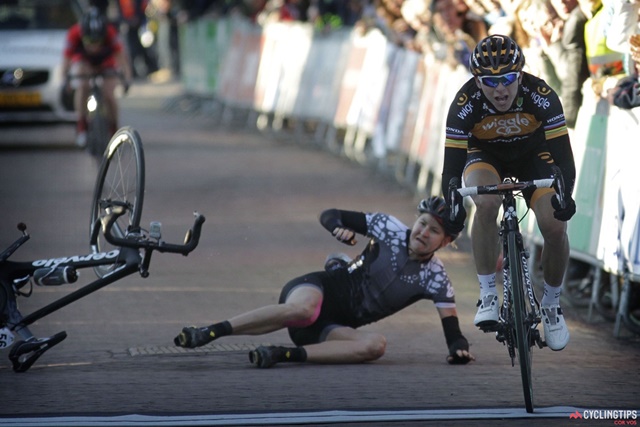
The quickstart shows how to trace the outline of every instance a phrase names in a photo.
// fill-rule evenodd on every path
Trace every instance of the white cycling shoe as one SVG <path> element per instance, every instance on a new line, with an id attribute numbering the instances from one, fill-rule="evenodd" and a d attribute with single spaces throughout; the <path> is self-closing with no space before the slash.
<path id="1" fill-rule="evenodd" d="M 478 327 L 486 327 L 496 325 L 499 319 L 499 305 L 498 296 L 495 294 L 487 294 L 478 301 L 478 309 L 474 321 L 474 325 Z"/>
<path id="2" fill-rule="evenodd" d="M 559 351 L 565 348 L 569 341 L 570 335 L 563 316 L 561 307 L 557 304 L 555 305 L 545 306 L 541 307 L 542 321 L 544 329 L 545 340 L 548 347 L 554 351 Z"/>

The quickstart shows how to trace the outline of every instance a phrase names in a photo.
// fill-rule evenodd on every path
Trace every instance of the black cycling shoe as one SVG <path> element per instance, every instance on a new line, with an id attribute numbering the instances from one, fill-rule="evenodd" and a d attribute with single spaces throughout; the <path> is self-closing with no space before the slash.
<path id="1" fill-rule="evenodd" d="M 27 340 L 22 340 L 15 343 L 12 348 L 9 357 L 13 365 L 13 370 L 16 372 L 26 372 L 44 352 L 51 348 L 62 341 L 67 337 L 67 333 L 64 331 L 47 338 L 37 338 L 33 337 Z"/>
<path id="2" fill-rule="evenodd" d="M 209 330 L 205 327 L 201 328 L 195 327 L 184 327 L 181 332 L 178 336 L 174 338 L 174 344 L 181 347 L 188 348 L 194 348 L 202 346 L 207 344 L 215 339 L 210 336 Z"/>
<path id="3" fill-rule="evenodd" d="M 279 347 L 271 346 L 260 346 L 253 350 L 249 354 L 250 362 L 259 368 L 269 368 L 274 365 L 278 362 L 277 354 L 280 349 Z"/>

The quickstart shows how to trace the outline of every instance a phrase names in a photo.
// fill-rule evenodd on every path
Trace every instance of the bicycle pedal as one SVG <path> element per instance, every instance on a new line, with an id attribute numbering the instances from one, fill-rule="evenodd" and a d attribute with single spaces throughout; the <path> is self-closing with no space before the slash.
<path id="1" fill-rule="evenodd" d="M 478 327 L 482 332 L 486 333 L 495 332 L 499 332 L 500 329 L 498 321 L 494 323 L 487 323 L 479 324 Z"/>

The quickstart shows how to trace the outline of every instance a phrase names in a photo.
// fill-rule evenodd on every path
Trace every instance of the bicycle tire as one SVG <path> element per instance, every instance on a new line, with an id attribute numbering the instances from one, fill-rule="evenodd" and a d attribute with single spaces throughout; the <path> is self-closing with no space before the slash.
<path id="1" fill-rule="evenodd" d="M 109 122 L 107 118 L 104 105 L 99 105 L 97 110 L 91 114 L 88 121 L 87 136 L 87 141 L 90 154 L 99 160 L 103 157 L 105 151 L 110 140 L 109 129 Z M 99 99 L 97 99 L 99 103 L 103 102 Z"/>
<path id="2" fill-rule="evenodd" d="M 100 202 L 104 200 L 109 200 L 124 203 L 128 206 L 128 213 L 117 220 L 112 229 L 114 235 L 123 238 L 130 232 L 138 232 L 139 228 L 144 198 L 145 176 L 145 169 L 144 152 L 141 139 L 137 131 L 130 127 L 123 127 L 112 137 L 105 151 L 97 178 L 92 201 L 90 224 L 90 243 L 93 253 L 107 252 L 116 248 L 107 242 L 102 232 L 94 229 L 101 226 L 100 220 L 106 213 Z M 118 263 L 117 257 L 113 265 L 93 267 L 98 277 L 103 277 L 111 272 Z"/>
<path id="3" fill-rule="evenodd" d="M 516 344 L 526 410 L 529 414 L 533 412 L 532 365 L 532 356 L 531 347 L 532 343 L 531 328 L 527 323 L 528 311 L 524 291 L 524 272 L 521 263 L 522 252 L 520 247 L 517 242 L 517 237 L 515 233 L 509 233 L 507 242 L 509 266 L 509 274 L 511 285 L 512 306 Z"/>

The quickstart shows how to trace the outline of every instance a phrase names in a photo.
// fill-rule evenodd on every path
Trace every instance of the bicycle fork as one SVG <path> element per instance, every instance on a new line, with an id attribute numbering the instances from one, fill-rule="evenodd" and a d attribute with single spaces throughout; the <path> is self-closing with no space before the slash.
<path id="1" fill-rule="evenodd" d="M 510 275 L 510 269 L 508 251 L 506 243 L 503 249 L 503 301 L 499 316 L 499 323 L 496 332 L 496 339 L 508 347 L 507 348 L 513 367 L 515 363 L 516 354 L 515 350 L 517 346 L 514 327 L 515 323 L 514 308 L 513 291 Z M 525 301 L 529 308 L 525 322 L 531 330 L 529 337 L 529 346 L 537 345 L 539 348 L 543 348 L 545 344 L 542 340 L 538 329 L 537 328 L 541 320 L 540 310 L 540 306 L 535 295 L 528 265 L 529 254 L 526 250 L 520 249 L 519 257 L 521 261 Z M 519 248 L 525 248 L 522 244 L 522 236 L 518 233 Z"/>

